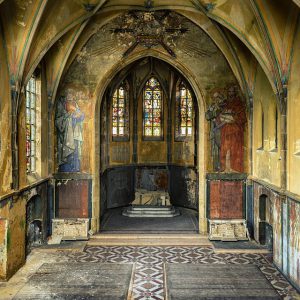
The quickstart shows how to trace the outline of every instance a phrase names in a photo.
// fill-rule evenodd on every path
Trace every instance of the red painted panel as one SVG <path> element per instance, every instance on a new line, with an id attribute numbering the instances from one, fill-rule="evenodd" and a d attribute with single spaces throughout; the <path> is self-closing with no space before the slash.
<path id="1" fill-rule="evenodd" d="M 220 192 L 221 182 L 219 181 L 211 181 L 210 184 L 210 218 L 213 219 L 220 219 L 221 217 L 221 205 Z"/>
<path id="2" fill-rule="evenodd" d="M 231 181 L 225 182 L 227 181 L 222 181 L 220 193 L 221 193 L 221 207 L 222 207 L 221 211 L 222 219 L 242 219 L 243 217 L 243 183 L 239 181 Z"/>
<path id="3" fill-rule="evenodd" d="M 243 219 L 243 182 L 239 181 L 210 181 L 210 219 Z"/>
<path id="4" fill-rule="evenodd" d="M 88 218 L 88 181 L 84 180 L 70 180 L 66 184 L 62 183 L 63 184 L 57 186 L 58 194 L 57 192 L 58 198 L 58 216 L 56 217 L 63 218 Z"/>

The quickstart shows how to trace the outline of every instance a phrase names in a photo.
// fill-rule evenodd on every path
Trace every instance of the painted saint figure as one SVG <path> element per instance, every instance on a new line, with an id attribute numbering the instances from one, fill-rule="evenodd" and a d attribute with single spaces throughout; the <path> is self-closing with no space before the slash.
<path id="1" fill-rule="evenodd" d="M 82 131 L 82 125 L 84 118 L 84 114 L 80 110 L 76 101 L 71 98 L 71 96 L 65 97 L 66 96 L 61 96 L 58 102 L 56 114 L 55 123 L 58 133 L 58 158 L 59 172 L 80 172 L 80 162 L 82 147 L 83 140 Z"/>
<path id="2" fill-rule="evenodd" d="M 231 171 L 240 172 L 244 172 L 244 167 L 243 163 L 244 159 L 244 132 L 246 121 L 246 117 L 244 104 L 238 95 L 237 86 L 230 86 L 227 90 L 227 95 L 222 95 L 221 93 L 217 92 L 213 94 L 214 103 L 208 110 L 206 113 L 206 119 L 211 122 L 211 131 L 210 136 L 212 143 L 212 152 L 214 171 L 231 172 Z"/>

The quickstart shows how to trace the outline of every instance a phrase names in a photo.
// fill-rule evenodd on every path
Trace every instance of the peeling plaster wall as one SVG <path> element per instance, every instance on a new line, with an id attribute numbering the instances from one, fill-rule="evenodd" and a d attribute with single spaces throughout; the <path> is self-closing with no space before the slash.
<path id="1" fill-rule="evenodd" d="M 278 130 L 277 128 L 278 148 L 275 147 L 275 119 L 276 97 L 262 69 L 258 68 L 253 98 L 254 98 L 253 119 L 253 175 L 258 178 L 274 185 L 280 187 L 281 165 L 280 150 L 280 111 L 278 108 Z M 262 125 L 262 111 L 264 114 L 264 125 Z M 262 132 L 264 133 L 264 137 L 262 137 Z"/>
<path id="2" fill-rule="evenodd" d="M 293 58 L 291 64 L 290 77 L 288 87 L 288 116 L 287 120 L 288 140 L 288 154 L 288 158 L 287 173 L 288 171 L 287 189 L 291 192 L 295 194 L 300 195 L 300 186 L 299 182 L 300 174 L 300 128 L 299 124 L 300 108 L 300 83 L 299 85 L 300 77 L 300 23 L 298 26 L 298 32 L 295 39 L 294 48 Z"/>
<path id="3" fill-rule="evenodd" d="M 0 258 L 0 278 L 4 278 L 8 279 L 10 277 L 25 263 L 26 229 L 26 204 L 31 198 L 37 194 L 41 196 L 43 205 L 43 216 L 42 220 L 43 228 L 43 239 L 46 240 L 47 232 L 47 182 L 23 193 L 22 195 L 9 197 L 0 202 L 0 251 L 5 254 L 4 259 Z"/>
<path id="4" fill-rule="evenodd" d="M 279 269 L 292 281 L 295 286 L 300 287 L 300 240 L 299 236 L 300 228 L 300 203 L 294 200 L 279 194 L 278 191 L 266 187 L 257 183 L 254 183 L 254 236 L 256 241 L 259 241 L 259 198 L 262 194 L 267 196 L 266 209 L 266 222 L 272 226 L 273 230 L 273 256 L 274 262 Z"/>
<path id="5" fill-rule="evenodd" d="M 7 224 L 7 220 L 1 218 L 0 221 L 0 280 L 5 279 L 6 277 L 6 271 L 7 253 L 7 232 L 8 228 Z"/>
<path id="6" fill-rule="evenodd" d="M 0 97 L 0 132 L 1 130 L 0 140 L 0 196 L 4 194 L 8 193 L 11 188 L 12 176 L 11 143 L 11 109 L 10 98 L 11 100 L 8 68 L 6 56 L 6 50 L 4 47 L 5 44 L 2 36 L 1 23 L 0 26 L 0 76 L 1 80 Z"/>

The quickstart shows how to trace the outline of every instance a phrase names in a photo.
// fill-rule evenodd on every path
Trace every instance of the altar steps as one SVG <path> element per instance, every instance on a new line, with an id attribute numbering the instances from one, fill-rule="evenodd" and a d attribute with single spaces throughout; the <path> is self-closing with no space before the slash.
<path id="1" fill-rule="evenodd" d="M 99 233 L 92 236 L 86 245 L 93 246 L 193 246 L 212 247 L 212 243 L 208 239 L 207 235 L 193 234 L 111 234 Z"/>
<path id="2" fill-rule="evenodd" d="M 134 205 L 132 206 L 126 207 L 122 212 L 123 216 L 139 218 L 168 218 L 175 217 L 180 215 L 180 210 L 172 206 L 160 206 Z"/>

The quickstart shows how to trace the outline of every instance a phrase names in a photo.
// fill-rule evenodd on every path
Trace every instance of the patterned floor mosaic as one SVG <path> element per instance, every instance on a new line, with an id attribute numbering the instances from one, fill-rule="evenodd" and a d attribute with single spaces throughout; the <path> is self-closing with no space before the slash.
<path id="1" fill-rule="evenodd" d="M 261 254 L 230 254 L 224 253 L 218 254 L 214 253 L 213 249 L 208 247 L 161 247 L 113 246 L 109 247 L 97 246 L 87 246 L 83 252 L 73 252 L 68 254 L 69 259 L 79 262 L 94 262 L 117 263 L 135 263 L 136 267 L 135 271 L 133 287 L 134 299 L 142 300 L 143 299 L 164 299 L 164 278 L 163 263 L 170 263 L 199 264 L 252 264 L 257 265 L 284 300 L 292 299 L 296 299 L 293 295 L 297 294 L 295 290 L 272 264 L 268 256 Z"/>

